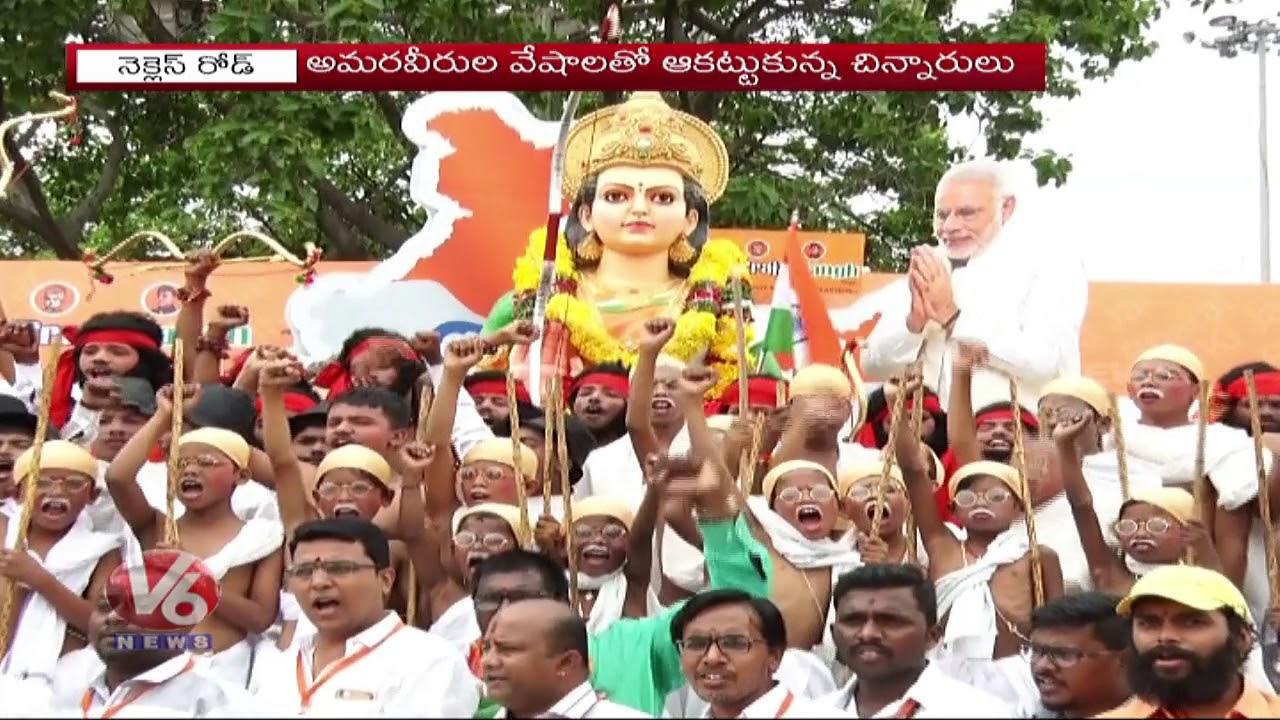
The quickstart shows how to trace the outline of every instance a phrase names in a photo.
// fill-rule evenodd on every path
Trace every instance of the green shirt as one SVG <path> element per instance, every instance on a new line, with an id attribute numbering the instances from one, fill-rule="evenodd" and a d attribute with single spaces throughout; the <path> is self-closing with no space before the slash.
<path id="1" fill-rule="evenodd" d="M 661 716 L 667 696 L 685 683 L 680 656 L 671 638 L 671 621 L 683 603 L 679 603 L 655 616 L 641 619 L 626 618 L 616 621 L 603 631 L 590 637 L 589 651 L 593 668 L 592 686 L 610 700 L 657 717 Z M 772 568 L 768 552 L 752 535 L 744 516 L 732 521 L 699 521 L 704 557 L 712 589 L 734 588 L 762 597 L 768 597 Z M 479 718 L 493 718 L 501 707 L 484 699 L 475 715 Z"/>

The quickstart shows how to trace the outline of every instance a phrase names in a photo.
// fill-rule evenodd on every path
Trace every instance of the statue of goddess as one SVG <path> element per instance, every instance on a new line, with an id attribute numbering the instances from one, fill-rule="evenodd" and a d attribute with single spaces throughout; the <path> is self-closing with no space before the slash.
<path id="1" fill-rule="evenodd" d="M 707 397 L 717 397 L 738 378 L 737 335 L 733 301 L 752 297 L 746 255 L 735 241 L 708 238 L 710 205 L 723 194 L 728 182 L 728 153 L 722 140 L 706 122 L 670 107 L 657 92 L 635 92 L 626 102 L 596 111 L 579 120 L 570 130 L 565 148 L 564 196 L 572 205 L 557 252 L 555 289 L 545 311 L 548 323 L 543 341 L 542 377 L 574 375 L 584 366 L 617 361 L 631 367 L 647 321 L 663 316 L 675 319 L 675 331 L 663 353 L 685 363 L 701 361 L 717 369 L 719 381 Z M 546 230 L 533 233 L 527 251 L 517 262 L 513 277 L 516 289 L 497 301 L 485 325 L 486 333 L 533 316 L 542 265 Z M 529 360 L 519 346 L 505 359 L 512 371 L 523 378 Z M 748 306 L 745 330 L 749 347 L 752 333 Z M 558 346 L 568 347 L 568 354 L 555 353 Z M 776 363 L 765 368 L 777 372 Z"/>

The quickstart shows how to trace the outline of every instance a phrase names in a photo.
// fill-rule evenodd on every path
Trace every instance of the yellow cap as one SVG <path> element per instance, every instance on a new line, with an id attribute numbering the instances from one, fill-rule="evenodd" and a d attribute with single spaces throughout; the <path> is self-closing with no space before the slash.
<path id="1" fill-rule="evenodd" d="M 1016 469 L 1009 465 L 999 462 L 983 460 L 969 463 L 960 467 L 949 481 L 948 488 L 950 495 L 954 498 L 958 488 L 965 480 L 981 476 L 991 476 L 1004 483 L 1019 500 L 1025 502 Z"/>
<path id="2" fill-rule="evenodd" d="M 834 491 L 838 487 L 834 476 L 824 465 L 808 460 L 790 460 L 778 464 L 767 473 L 762 482 L 762 495 L 767 500 L 772 500 L 775 486 L 782 477 L 789 473 L 802 470 L 811 470 L 821 473 L 829 483 Z"/>
<path id="3" fill-rule="evenodd" d="M 489 502 L 467 507 L 459 507 L 454 514 L 452 524 L 452 531 L 455 535 L 459 530 L 461 525 L 466 518 L 479 515 L 489 515 L 497 517 L 507 523 L 513 534 L 518 536 L 518 529 L 520 525 L 520 509 L 513 505 Z"/>
<path id="4" fill-rule="evenodd" d="M 847 496 L 858 482 L 868 478 L 879 478 L 883 470 L 883 464 L 879 461 L 870 461 L 850 465 L 838 473 L 837 489 L 841 497 Z M 890 465 L 889 481 L 899 486 L 905 490 L 905 483 L 900 470 L 897 465 Z"/>
<path id="5" fill-rule="evenodd" d="M 630 531 L 634 520 L 634 514 L 628 504 L 616 498 L 603 495 L 593 495 L 573 503 L 572 511 L 575 521 L 586 517 L 595 516 L 611 517 L 619 521 Z"/>
<path id="6" fill-rule="evenodd" d="M 1073 377 L 1061 377 L 1051 381 L 1044 386 L 1041 391 L 1041 398 L 1050 395 L 1059 395 L 1081 400 L 1102 416 L 1107 416 L 1109 412 L 1111 403 L 1110 397 L 1106 389 L 1099 383 L 1091 378 L 1080 376 Z"/>
<path id="7" fill-rule="evenodd" d="M 845 372 L 834 366 L 822 364 L 812 364 L 802 368 L 796 373 L 789 386 L 790 398 L 809 396 L 837 397 L 847 399 L 853 395 L 853 387 Z"/>
<path id="8" fill-rule="evenodd" d="M 316 473 L 317 483 L 329 472 L 338 469 L 352 469 L 362 471 L 372 476 L 385 486 L 390 487 L 392 475 L 392 469 L 386 460 L 378 453 L 366 447 L 355 444 L 347 444 L 326 454 L 317 468 Z"/>
<path id="9" fill-rule="evenodd" d="M 73 443 L 62 440 L 50 440 L 43 444 L 41 456 L 41 470 L 60 470 L 80 473 L 88 476 L 96 481 L 98 473 L 98 462 L 91 454 Z M 15 481 L 20 483 L 32 472 L 33 448 L 28 448 L 15 461 L 13 473 Z"/>
<path id="10" fill-rule="evenodd" d="M 200 444 L 213 447 L 223 453 L 238 467 L 243 469 L 248 466 L 251 453 L 251 449 L 247 441 L 239 434 L 225 429 L 213 427 L 204 427 L 183 434 L 178 441 L 179 448 L 192 444 Z"/>
<path id="11" fill-rule="evenodd" d="M 1195 504 L 1193 495 L 1182 488 L 1160 486 L 1134 490 L 1128 500 L 1121 505 L 1120 512 L 1121 516 L 1127 506 L 1136 502 L 1146 503 L 1166 512 L 1179 522 L 1184 523 L 1195 516 Z"/>
<path id="12" fill-rule="evenodd" d="M 1160 360 L 1177 364 L 1185 369 L 1199 380 L 1205 379 L 1205 370 L 1202 362 L 1194 352 L 1182 346 L 1170 344 L 1165 344 L 1150 348 L 1138 356 L 1135 363 L 1147 360 Z"/>
<path id="13" fill-rule="evenodd" d="M 1215 571 L 1192 565 L 1164 565 L 1149 572 L 1137 580 L 1126 597 L 1121 600 L 1117 607 L 1117 613 L 1127 616 L 1131 613 L 1133 604 L 1143 598 L 1163 598 L 1203 612 L 1229 610 L 1252 626 L 1253 620 L 1246 601 L 1240 590 L 1226 577 Z"/>
<path id="14" fill-rule="evenodd" d="M 516 468 L 511 438 L 491 438 L 478 442 L 468 451 L 463 459 L 463 465 L 479 461 L 488 461 Z M 538 467 L 537 455 L 533 449 L 521 443 L 520 448 L 520 464 L 519 473 L 527 480 L 537 479 Z"/>

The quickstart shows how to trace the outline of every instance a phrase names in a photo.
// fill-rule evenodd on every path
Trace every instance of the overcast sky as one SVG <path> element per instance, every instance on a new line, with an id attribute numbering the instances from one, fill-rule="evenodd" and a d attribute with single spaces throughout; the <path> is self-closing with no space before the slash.
<path id="1" fill-rule="evenodd" d="M 1092 279 L 1188 282 L 1256 282 L 1260 281 L 1259 238 L 1258 63 L 1255 55 L 1222 60 L 1215 52 L 1185 43 L 1181 34 L 1190 30 L 1209 37 L 1216 32 L 1199 10 L 1186 8 L 1187 0 L 1173 0 L 1173 6 L 1150 32 L 1162 47 L 1148 60 L 1123 66 L 1111 82 L 1086 85 L 1080 98 L 1067 102 L 1044 102 L 1045 130 L 1028 139 L 1028 147 L 1050 147 L 1072 158 L 1075 168 L 1064 187 L 1033 190 L 1022 199 L 1021 212 L 1048 238 L 1080 246 Z M 1271 197 L 1273 235 L 1280 239 L 1280 56 L 1274 47 L 1267 66 L 1270 75 Z M 1275 15 L 1280 8 L 1277 0 L 1246 0 L 1223 10 L 1248 20 Z M 957 5 L 967 17 L 1007 5 L 1010 0 L 959 0 Z M 953 126 L 953 140 L 965 146 L 976 140 L 976 124 L 960 121 Z M 1280 282 L 1280 250 L 1272 250 L 1273 277 Z"/>

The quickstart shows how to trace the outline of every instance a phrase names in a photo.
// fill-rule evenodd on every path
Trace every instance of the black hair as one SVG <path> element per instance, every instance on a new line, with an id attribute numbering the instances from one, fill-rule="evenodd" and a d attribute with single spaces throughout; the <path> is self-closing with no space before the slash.
<path id="1" fill-rule="evenodd" d="M 484 577 L 489 574 L 511 574 L 531 572 L 539 577 L 542 590 L 555 600 L 567 603 L 569 599 L 569 587 L 568 580 L 563 568 L 545 555 L 520 549 L 513 549 L 489 556 L 476 565 L 472 572 L 470 583 L 473 595 Z"/>
<path id="2" fill-rule="evenodd" d="M 549 644 L 556 652 L 575 652 L 580 655 L 585 666 L 590 667 L 589 636 L 586 621 L 577 613 L 570 610 L 556 618 L 550 630 Z"/>
<path id="3" fill-rule="evenodd" d="M 679 643 L 683 638 L 686 627 L 701 614 L 713 609 L 729 605 L 745 605 L 757 616 L 765 643 L 770 650 L 784 652 L 787 647 L 785 619 L 776 605 L 769 600 L 738 589 L 724 588 L 696 594 L 683 605 L 672 618 L 670 633 L 673 643 Z"/>
<path id="4" fill-rule="evenodd" d="M 905 588 L 911 589 L 918 609 L 923 615 L 928 627 L 935 626 L 938 620 L 937 599 L 935 587 L 920 568 L 914 565 L 891 563 L 876 563 L 863 565 L 840 576 L 837 581 L 832 594 L 833 604 L 837 605 L 846 594 L 860 590 L 875 590 Z"/>
<path id="5" fill-rule="evenodd" d="M 697 226 L 686 238 L 689 244 L 698 252 L 706 242 L 709 234 L 710 216 L 710 205 L 706 192 L 696 181 L 686 177 L 683 180 L 683 197 L 688 210 L 696 211 L 698 216 Z M 587 237 L 588 233 L 579 220 L 578 214 L 581 208 L 590 206 L 595 198 L 598 185 L 598 173 L 585 179 L 576 196 L 566 219 L 565 230 L 566 241 L 571 251 Z M 688 264 L 678 264 L 669 260 L 668 265 L 669 272 L 676 277 L 687 278 L 693 264 L 697 258 L 697 252 Z M 595 263 L 586 263 L 574 252 L 574 259 L 578 267 L 593 267 Z"/>
<path id="6" fill-rule="evenodd" d="M 565 414 L 564 423 L 570 486 L 574 486 L 583 476 L 583 467 L 589 454 L 598 447 L 597 440 L 588 427 L 574 416 Z M 546 417 L 541 408 L 522 401 L 517 401 L 517 411 L 520 427 L 535 430 L 545 434 L 546 426 Z M 492 431 L 496 437 L 512 437 L 511 415 L 493 424 Z M 546 448 L 543 455 L 548 461 L 543 465 L 550 467 L 558 461 L 553 448 Z M 558 475 L 548 479 L 543 472 L 543 482 L 558 482 Z"/>
<path id="7" fill-rule="evenodd" d="M 356 330 L 343 342 L 338 355 L 338 363 L 350 370 L 351 354 L 361 343 L 374 338 L 386 338 L 400 340 L 409 346 L 409 340 L 403 335 L 395 331 L 383 328 L 369 327 Z M 406 397 L 413 391 L 416 381 L 426 370 L 425 362 L 416 357 L 412 359 L 402 357 L 397 359 L 395 380 L 389 390 L 395 393 Z"/>
<path id="8" fill-rule="evenodd" d="M 940 458 L 949 448 L 949 442 L 947 432 L 947 416 L 946 411 L 930 413 L 934 418 L 934 430 L 929 436 L 923 439 L 924 443 Z M 891 408 L 885 396 L 883 386 L 874 390 L 868 395 L 866 417 L 871 418 L 878 418 L 891 412 Z M 874 435 L 877 448 L 884 448 L 888 443 L 888 433 L 882 426 L 880 422 L 872 422 L 871 428 Z M 925 397 L 936 394 L 926 388 Z"/>
<path id="9" fill-rule="evenodd" d="M 1278 368 L 1266 362 L 1250 362 L 1233 367 L 1221 375 L 1217 381 L 1217 387 L 1223 389 L 1244 377 L 1246 371 L 1251 371 L 1255 374 L 1274 372 L 1280 372 Z M 1220 422 L 1225 425 L 1243 430 L 1247 433 L 1252 434 L 1252 426 L 1248 420 L 1241 421 L 1234 417 L 1235 412 L 1240 402 L 1238 398 L 1232 397 L 1223 397 L 1221 401 L 1223 410 Z"/>
<path id="10" fill-rule="evenodd" d="M 295 555 L 297 547 L 300 543 L 327 540 L 334 540 L 360 544 L 378 570 L 391 568 L 391 554 L 389 542 L 383 531 L 375 524 L 366 520 L 347 517 L 306 521 L 296 528 L 288 546 L 290 556 Z"/>
<path id="11" fill-rule="evenodd" d="M 149 316 L 140 312 L 122 311 L 95 313 L 79 327 L 80 336 L 93 331 L 112 330 L 123 330 L 141 333 L 151 339 L 156 345 L 156 349 L 145 347 L 134 347 L 139 357 L 138 364 L 125 375 L 145 380 L 154 388 L 160 388 L 173 382 L 172 362 L 159 348 L 163 345 L 164 335 L 162 328 Z M 75 349 L 75 377 L 77 385 L 83 385 L 86 379 L 79 366 L 80 348 Z"/>
<path id="12" fill-rule="evenodd" d="M 572 389 L 567 399 L 568 405 L 571 409 L 578 394 L 577 384 L 580 379 L 591 374 L 601 374 L 614 375 L 629 381 L 629 370 L 622 362 L 608 362 L 585 367 L 574 377 L 571 385 Z M 602 446 L 627 435 L 626 422 L 626 403 L 630 399 L 623 397 L 624 404 L 622 409 L 607 426 L 597 431 L 593 431 L 598 446 Z"/>
<path id="13" fill-rule="evenodd" d="M 1109 650 L 1124 650 L 1130 641 L 1130 630 L 1129 621 L 1115 610 L 1121 598 L 1102 592 L 1090 591 L 1060 596 L 1033 610 L 1031 617 L 1031 629 L 1090 628 L 1094 637 Z"/>
<path id="14" fill-rule="evenodd" d="M 381 410 L 388 419 L 393 429 L 402 429 L 412 427 L 414 422 L 408 399 L 382 387 L 355 387 L 343 393 L 329 403 L 331 408 L 338 405 L 369 408 Z"/>

